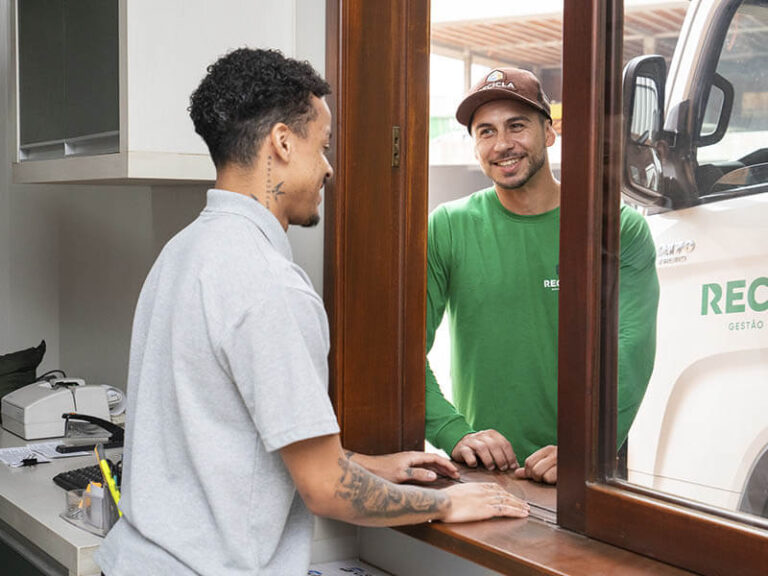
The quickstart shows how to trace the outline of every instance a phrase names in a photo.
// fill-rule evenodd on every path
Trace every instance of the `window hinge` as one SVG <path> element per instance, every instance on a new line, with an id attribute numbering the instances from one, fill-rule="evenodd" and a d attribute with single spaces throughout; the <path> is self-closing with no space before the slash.
<path id="1" fill-rule="evenodd" d="M 392 154 L 391 167 L 400 167 L 400 126 L 393 126 L 392 131 Z"/>

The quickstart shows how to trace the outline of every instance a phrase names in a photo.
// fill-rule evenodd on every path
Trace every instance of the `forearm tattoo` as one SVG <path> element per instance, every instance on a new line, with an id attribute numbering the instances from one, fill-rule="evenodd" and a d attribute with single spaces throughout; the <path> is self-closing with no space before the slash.
<path id="1" fill-rule="evenodd" d="M 370 473 L 345 457 L 338 460 L 342 472 L 336 496 L 349 502 L 361 516 L 383 518 L 395 518 L 413 514 L 433 514 L 450 508 L 450 499 L 442 491 L 394 485 Z"/>

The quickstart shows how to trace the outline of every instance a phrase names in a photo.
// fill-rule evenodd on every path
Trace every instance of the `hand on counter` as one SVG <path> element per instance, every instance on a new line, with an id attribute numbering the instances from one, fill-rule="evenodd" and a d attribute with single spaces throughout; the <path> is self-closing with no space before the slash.
<path id="1" fill-rule="evenodd" d="M 549 445 L 540 449 L 527 458 L 524 466 L 514 471 L 517 478 L 525 478 L 549 484 L 557 484 L 557 446 L 553 445 Z"/>
<path id="2" fill-rule="evenodd" d="M 439 476 L 445 476 L 458 480 L 459 473 L 455 465 L 448 459 L 433 453 L 429 453 L 414 451 L 409 451 L 377 456 L 372 456 L 351 452 L 347 452 L 348 457 L 374 474 L 394 483 L 414 482 L 421 483 L 427 483 L 435 481 Z"/>
<path id="3" fill-rule="evenodd" d="M 510 443 L 502 434 L 495 430 L 489 429 L 465 435 L 456 445 L 451 452 L 451 457 L 455 460 L 473 468 L 478 465 L 478 460 L 489 470 L 498 469 L 502 471 L 515 470 L 519 465 L 514 451 Z"/>
<path id="4" fill-rule="evenodd" d="M 443 489 L 451 498 L 451 507 L 442 521 L 447 522 L 463 522 L 483 520 L 495 517 L 504 517 L 523 518 L 529 516 L 530 506 L 525 501 L 513 495 L 498 484 L 492 483 L 462 483 Z"/>

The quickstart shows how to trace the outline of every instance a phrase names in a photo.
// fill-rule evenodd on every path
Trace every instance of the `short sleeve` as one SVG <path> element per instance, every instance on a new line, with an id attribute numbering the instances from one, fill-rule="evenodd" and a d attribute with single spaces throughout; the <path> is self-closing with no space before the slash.
<path id="1" fill-rule="evenodd" d="M 285 288 L 270 293 L 240 316 L 236 323 L 222 341 L 221 351 L 230 368 L 232 377 L 241 393 L 249 412 L 267 450 L 274 451 L 297 441 L 340 432 L 327 390 L 328 380 L 327 357 L 328 348 L 327 321 L 319 297 L 301 289 Z"/>

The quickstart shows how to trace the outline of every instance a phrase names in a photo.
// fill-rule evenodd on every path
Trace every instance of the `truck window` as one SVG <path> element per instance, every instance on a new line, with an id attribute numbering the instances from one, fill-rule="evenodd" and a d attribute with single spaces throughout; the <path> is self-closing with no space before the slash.
<path id="1" fill-rule="evenodd" d="M 762 0 L 745 0 L 731 21 L 720 55 L 709 93 L 699 132 L 697 181 L 700 198 L 704 201 L 764 191 L 764 185 L 768 180 L 768 71 L 764 64 L 766 35 L 764 31 L 768 28 L 768 6 Z M 724 108 L 728 108 L 730 103 L 731 108 L 725 131 L 718 138 L 717 127 Z M 728 102 L 728 90 L 732 90 L 732 103 Z"/>

